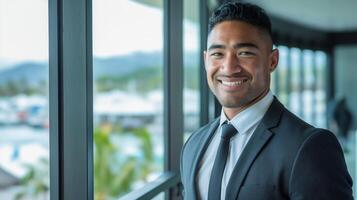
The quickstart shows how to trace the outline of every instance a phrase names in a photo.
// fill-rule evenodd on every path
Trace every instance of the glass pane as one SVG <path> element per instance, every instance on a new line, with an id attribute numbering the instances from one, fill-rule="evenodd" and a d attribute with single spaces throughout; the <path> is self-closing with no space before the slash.
<path id="1" fill-rule="evenodd" d="M 326 94 L 326 90 L 327 60 L 327 54 L 324 52 L 320 51 L 316 51 L 315 54 L 315 59 L 317 70 L 317 76 L 316 97 L 316 126 L 326 128 L 327 122 L 326 109 L 327 105 Z"/>
<path id="2" fill-rule="evenodd" d="M 199 0 L 184 0 L 184 20 L 183 24 L 184 32 L 184 39 L 183 37 L 184 45 L 184 94 L 183 92 L 184 99 L 183 103 L 184 109 L 184 136 L 186 140 L 190 134 L 199 127 L 199 105 L 200 101 L 199 94 L 199 74 L 200 70 L 199 61 L 202 55 L 200 51 L 199 20 Z"/>
<path id="3" fill-rule="evenodd" d="M 165 192 L 162 192 L 160 193 L 153 198 L 151 199 L 154 200 L 164 200 L 165 198 Z"/>
<path id="4" fill-rule="evenodd" d="M 313 104 L 313 100 L 315 97 L 315 90 L 314 86 L 316 79 L 316 77 L 314 77 L 313 62 L 313 58 L 314 54 L 313 51 L 309 50 L 304 50 L 303 53 L 303 63 L 304 77 L 304 81 L 302 84 L 303 105 L 302 108 L 304 115 L 304 120 L 309 123 L 315 125 L 315 123 L 313 120 L 313 114 L 315 111 L 315 107 Z"/>
<path id="5" fill-rule="evenodd" d="M 278 47 L 279 51 L 279 61 L 278 66 L 275 72 L 273 72 L 274 76 L 278 76 L 279 78 L 279 85 L 275 87 L 279 88 L 278 93 L 279 100 L 285 105 L 288 106 L 288 83 L 287 85 L 288 79 L 287 75 L 288 67 L 288 55 L 289 51 L 288 47 L 284 46 L 280 46 Z"/>
<path id="6" fill-rule="evenodd" d="M 0 199 L 49 199 L 49 121 L 48 98 L 48 5 L 47 0 L 0 0 Z"/>
<path id="7" fill-rule="evenodd" d="M 121 0 L 93 0 L 93 44 L 94 110 L 94 191 L 96 200 L 117 198 L 133 190 L 141 188 L 145 184 L 157 178 L 163 171 L 163 46 L 163 18 L 162 1 L 150 0 L 141 3 L 137 1 Z"/>
<path id="8" fill-rule="evenodd" d="M 290 97 L 289 97 L 291 102 L 290 105 L 290 110 L 295 114 L 301 117 L 300 113 L 300 109 L 302 109 L 299 100 L 301 94 L 300 89 L 300 83 L 301 85 L 300 78 L 301 60 L 301 56 L 300 58 L 301 53 L 300 49 L 296 48 L 291 48 L 290 54 L 291 54 L 290 58 L 291 66 L 291 90 Z"/>

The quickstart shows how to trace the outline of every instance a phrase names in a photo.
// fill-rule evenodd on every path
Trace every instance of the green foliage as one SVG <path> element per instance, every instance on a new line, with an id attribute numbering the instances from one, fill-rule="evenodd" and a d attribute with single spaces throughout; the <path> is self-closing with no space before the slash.
<path id="1" fill-rule="evenodd" d="M 97 91 L 101 92 L 106 91 L 110 91 L 114 89 L 118 89 L 126 91 L 135 90 L 136 92 L 145 93 L 149 91 L 157 89 L 162 88 L 163 82 L 163 78 L 162 69 L 157 66 L 153 67 L 148 67 L 137 70 L 131 73 L 120 76 L 105 76 L 99 77 L 96 81 L 96 87 Z"/>
<path id="2" fill-rule="evenodd" d="M 96 88 L 98 92 L 102 92 L 109 91 L 116 89 L 122 90 L 124 91 L 128 91 L 132 89 L 140 93 L 146 93 L 153 90 L 162 88 L 163 82 L 163 73 L 161 67 L 156 66 L 154 67 L 150 67 L 142 68 L 131 73 L 121 76 L 103 76 L 99 77 L 96 81 Z M 195 90 L 199 90 L 199 68 L 189 66 L 184 68 L 184 79 L 185 87 Z"/>
<path id="3" fill-rule="evenodd" d="M 41 81 L 39 85 L 32 85 L 28 83 L 27 79 L 22 79 L 17 81 L 11 80 L 9 81 L 4 84 L 0 85 L 0 96 L 15 96 L 19 94 L 32 95 L 37 94 L 46 95 L 48 90 L 48 85 L 47 81 Z"/>
<path id="4" fill-rule="evenodd" d="M 94 174 L 94 178 L 95 200 L 102 200 L 117 197 L 130 191 L 134 182 L 141 181 L 145 181 L 148 175 L 153 172 L 153 155 L 152 148 L 153 148 L 149 132 L 144 128 L 137 128 L 128 130 L 124 130 L 121 128 L 117 128 L 116 130 L 111 132 L 104 129 L 96 129 L 94 132 L 95 149 Z M 131 135 L 140 140 L 141 148 L 144 156 L 143 159 L 138 157 L 130 156 L 122 160 L 118 159 L 118 155 L 120 154 L 120 148 L 115 146 L 110 138 L 111 134 L 124 135 Z"/>
<path id="5" fill-rule="evenodd" d="M 128 192 L 132 189 L 134 183 L 138 181 L 147 181 L 147 176 L 154 171 L 154 161 L 153 146 L 150 134 L 145 128 L 135 128 L 126 130 L 116 124 L 114 130 L 110 130 L 103 128 L 98 128 L 94 130 L 94 184 L 95 200 L 103 200 L 116 198 Z M 28 172 L 21 180 L 21 185 L 23 186 L 23 190 L 16 195 L 16 200 L 20 200 L 29 197 L 33 199 L 40 199 L 43 195 L 43 199 L 47 199 L 49 188 L 48 176 L 49 164 L 48 158 L 42 158 L 39 165 L 26 165 Z M 140 142 L 140 148 L 143 153 L 143 157 L 128 156 L 123 159 L 118 159 L 118 154 L 123 158 L 119 147 L 114 144 L 110 136 L 121 136 L 125 135 L 129 135 L 137 138 Z"/>

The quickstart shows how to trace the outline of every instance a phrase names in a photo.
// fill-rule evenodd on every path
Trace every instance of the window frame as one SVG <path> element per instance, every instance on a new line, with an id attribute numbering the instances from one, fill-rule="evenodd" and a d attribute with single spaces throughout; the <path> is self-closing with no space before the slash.
<path id="1" fill-rule="evenodd" d="M 50 130 L 50 198 L 54 200 L 63 199 L 93 199 L 93 119 L 92 36 L 92 0 L 49 0 L 49 84 Z M 179 157 L 183 141 L 183 41 L 183 5 L 183 1 L 164 0 L 164 128 L 164 173 L 155 181 L 146 185 L 139 191 L 132 191 L 127 195 L 140 199 L 147 199 L 170 189 L 165 198 L 173 199 L 178 198 L 179 182 Z M 332 84 L 334 80 L 333 74 L 334 69 L 333 46 L 320 45 L 329 38 L 326 33 L 307 31 L 304 36 L 302 45 L 296 38 L 285 37 L 292 34 L 292 30 L 284 30 L 286 23 L 274 17 L 272 19 L 277 32 L 278 45 L 296 46 L 300 48 L 310 47 L 309 41 L 322 35 L 312 50 L 322 49 L 327 55 L 326 83 L 327 95 L 327 100 L 331 99 L 335 92 Z M 206 81 L 205 70 L 201 66 L 200 71 L 200 127 L 208 122 L 215 116 L 211 110 L 214 104 L 213 97 L 208 88 Z M 206 49 L 208 9 L 209 0 L 199 0 L 200 28 L 200 48 L 201 52 Z M 280 79 L 283 82 L 287 82 L 287 94 L 291 90 L 289 81 Z M 288 78 L 290 72 L 291 58 L 288 62 Z M 203 57 L 200 57 L 200 66 L 204 65 Z M 288 56 L 292 56 L 289 49 Z"/>
<path id="2" fill-rule="evenodd" d="M 91 0 L 79 0 L 75 1 L 67 0 L 49 0 L 49 76 L 50 100 L 49 104 L 50 110 L 50 197 L 52 200 L 67 199 L 93 199 L 93 97 L 92 90 L 93 86 L 92 81 L 92 7 Z"/>
<path id="3" fill-rule="evenodd" d="M 94 199 L 93 166 L 93 77 L 92 32 L 92 0 L 49 0 L 49 81 L 50 95 L 49 99 L 50 115 L 50 196 L 51 200 L 70 199 Z M 164 124 L 164 172 L 158 179 L 145 185 L 142 189 L 132 191 L 120 199 L 149 199 L 162 192 L 166 192 L 165 199 L 179 199 L 181 191 L 179 170 L 180 164 L 180 154 L 183 143 L 184 132 L 183 127 L 183 1 L 164 0 Z M 200 120 L 201 125 L 208 122 L 208 97 L 209 91 L 205 81 L 204 73 L 200 76 L 201 88 L 201 94 L 205 96 L 201 100 L 201 109 Z M 206 0 L 199 0 L 200 18 L 201 24 L 200 33 L 204 33 L 200 43 L 201 52 L 205 47 L 207 18 L 208 12 Z M 203 64 L 203 58 L 200 58 L 200 63 Z"/>
<path id="4" fill-rule="evenodd" d="M 51 199 L 93 199 L 93 128 L 93 118 L 92 39 L 92 0 L 49 0 L 49 38 L 50 110 L 50 195 Z M 180 180 L 179 171 L 179 157 L 183 143 L 183 26 L 183 1 L 164 0 L 164 117 L 164 173 L 156 180 L 146 185 L 139 191 L 133 191 L 124 196 L 123 199 L 146 199 L 151 198 L 162 192 L 168 191 L 166 198 L 174 199 L 179 198 L 180 189 L 179 184 Z M 206 82 L 205 69 L 201 66 L 200 71 L 200 126 L 209 122 L 220 109 L 209 90 Z M 207 23 L 209 12 L 207 0 L 199 0 L 200 28 L 200 48 L 201 52 L 206 49 Z M 287 83 L 287 93 L 291 90 L 289 81 Z M 200 57 L 200 66 L 204 65 L 203 57 Z M 289 78 L 291 71 L 290 66 L 287 66 Z M 291 57 L 289 44 L 288 56 Z M 214 113 L 210 110 L 215 106 Z M 291 65 L 291 58 L 287 65 Z"/>

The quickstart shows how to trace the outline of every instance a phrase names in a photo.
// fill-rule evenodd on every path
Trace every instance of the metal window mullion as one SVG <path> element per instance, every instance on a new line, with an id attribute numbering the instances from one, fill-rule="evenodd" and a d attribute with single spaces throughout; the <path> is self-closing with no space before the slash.
<path id="1" fill-rule="evenodd" d="M 183 143 L 183 66 L 183 1 L 164 0 L 164 147 L 164 167 L 165 171 L 170 171 L 178 174 L 180 167 L 180 154 Z M 179 194 L 178 187 L 168 190 L 170 191 L 166 194 L 166 198 L 173 199 L 177 199 Z"/>
<path id="2" fill-rule="evenodd" d="M 51 170 L 50 174 L 51 188 L 51 199 L 93 199 L 92 158 L 93 139 L 92 136 L 93 129 L 92 116 L 92 66 L 91 9 L 91 0 L 50 0 L 49 6 L 50 10 L 50 117 L 51 128 L 50 131 Z"/>
<path id="3" fill-rule="evenodd" d="M 210 94 L 209 89 L 207 84 L 206 73 L 204 65 L 204 61 L 203 56 L 200 56 L 200 64 L 199 62 L 200 67 L 199 71 L 200 87 L 200 126 L 202 126 L 208 123 L 209 121 L 209 116 Z M 199 0 L 199 20 L 201 37 L 200 38 L 200 52 L 202 52 L 206 50 L 207 43 L 206 43 L 208 32 L 207 30 L 208 26 L 208 17 L 209 11 L 207 3 L 208 3 L 207 0 Z"/>
<path id="4" fill-rule="evenodd" d="M 280 68 L 277 68 L 274 73 L 273 75 L 274 77 L 274 90 L 275 94 L 273 95 L 279 96 L 280 92 Z"/>
<path id="5" fill-rule="evenodd" d="M 287 54 L 288 61 L 287 63 L 286 70 L 287 68 L 287 73 L 285 81 L 286 81 L 286 89 L 287 101 L 287 105 L 290 109 L 291 107 L 291 94 L 292 76 L 292 60 L 291 47 L 288 47 Z"/>
<path id="6" fill-rule="evenodd" d="M 61 58 L 60 31 L 60 27 L 59 29 L 61 23 L 58 14 L 61 10 L 60 5 L 58 0 L 49 0 L 48 8 L 49 10 L 49 104 L 50 126 L 50 132 L 49 136 L 50 144 L 50 200 L 57 200 L 62 199 L 60 188 L 60 178 L 62 175 L 60 168 L 60 135 L 61 129 L 60 121 L 62 118 L 60 110 L 61 110 L 61 101 L 59 100 L 61 97 L 60 90 L 60 77 L 62 77 L 59 66 Z"/>
<path id="7" fill-rule="evenodd" d="M 160 177 L 155 180 L 151 182 L 146 184 L 141 188 L 139 189 L 124 195 L 124 196 L 120 197 L 120 200 L 141 200 L 152 199 L 160 193 L 169 189 L 172 187 L 176 186 L 179 181 L 180 177 L 177 173 L 171 172 L 164 172 Z"/>
<path id="8" fill-rule="evenodd" d="M 330 49 L 329 49 L 325 52 L 327 57 L 326 56 L 325 71 L 324 77 L 325 75 L 324 85 L 326 93 L 325 104 L 325 110 L 327 111 L 328 102 L 330 102 L 335 99 L 335 75 L 334 52 L 332 48 Z M 328 116 L 329 115 L 325 114 L 325 127 L 329 127 L 329 123 Z"/>
<path id="9" fill-rule="evenodd" d="M 327 93 L 327 99 L 328 103 L 331 99 L 332 101 L 335 97 L 335 91 L 334 84 L 335 79 L 334 74 L 335 76 L 334 61 L 334 54 L 333 49 L 329 49 L 326 53 L 327 57 L 326 68 L 326 74 L 325 85 Z"/>
<path id="10" fill-rule="evenodd" d="M 85 34 L 86 36 L 86 68 L 86 96 L 85 98 L 87 103 L 86 106 L 86 115 L 85 113 L 87 130 L 86 135 L 86 141 L 87 175 L 87 199 L 90 200 L 94 199 L 94 140 L 93 135 L 94 131 L 93 114 L 94 107 L 93 100 L 93 35 L 92 33 L 93 29 L 92 24 L 93 26 L 92 8 L 93 8 L 92 1 L 94 0 L 86 0 L 86 5 L 85 9 L 86 13 L 85 19 L 86 23 L 86 30 Z"/>
<path id="11" fill-rule="evenodd" d="M 300 49 L 299 62 L 300 66 L 298 67 L 299 69 L 299 73 L 300 77 L 299 82 L 299 96 L 298 94 L 299 102 L 299 112 L 298 110 L 299 116 L 301 116 L 304 120 L 306 116 L 306 115 L 304 107 L 304 97 L 305 79 L 305 68 L 304 57 L 304 53 L 303 49 Z"/>
<path id="12" fill-rule="evenodd" d="M 313 110 L 312 113 L 312 121 L 316 126 L 317 124 L 317 110 L 318 106 L 317 101 L 318 92 L 317 90 L 319 79 L 319 77 L 317 71 L 318 60 L 317 57 L 317 53 L 315 50 L 313 53 L 313 62 L 312 71 L 314 79 L 313 84 L 313 91 L 312 102 L 311 102 Z"/>

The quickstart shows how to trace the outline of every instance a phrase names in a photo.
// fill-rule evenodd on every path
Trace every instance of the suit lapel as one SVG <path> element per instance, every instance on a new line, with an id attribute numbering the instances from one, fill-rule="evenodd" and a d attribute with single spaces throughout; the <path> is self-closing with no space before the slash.
<path id="1" fill-rule="evenodd" d="M 193 163 L 192 168 L 190 174 L 190 183 L 191 187 L 193 190 L 194 197 L 197 197 L 196 180 L 197 175 L 199 167 L 199 164 L 207 148 L 209 143 L 217 128 L 219 124 L 219 118 L 218 118 L 206 129 L 202 130 L 199 137 L 198 136 L 199 141 L 197 141 L 197 144 L 198 148 L 196 152 L 194 152 L 195 157 L 193 159 Z"/>
<path id="2" fill-rule="evenodd" d="M 237 197 L 243 182 L 251 166 L 256 158 L 273 135 L 273 134 L 269 129 L 276 126 L 279 122 L 284 108 L 282 104 L 275 98 L 274 99 L 271 105 L 249 141 L 242 153 L 235 167 L 234 168 L 226 190 L 226 199 L 236 199 Z"/>

